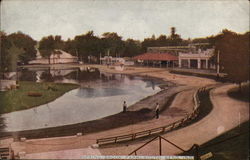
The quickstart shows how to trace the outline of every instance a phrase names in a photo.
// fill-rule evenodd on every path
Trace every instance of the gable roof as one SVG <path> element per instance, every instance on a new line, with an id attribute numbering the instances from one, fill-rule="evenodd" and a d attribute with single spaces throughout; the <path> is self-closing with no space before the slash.
<path id="1" fill-rule="evenodd" d="M 174 60 L 178 60 L 178 57 L 170 54 L 168 53 L 146 53 L 133 57 L 134 60 L 150 60 L 165 61 Z"/>

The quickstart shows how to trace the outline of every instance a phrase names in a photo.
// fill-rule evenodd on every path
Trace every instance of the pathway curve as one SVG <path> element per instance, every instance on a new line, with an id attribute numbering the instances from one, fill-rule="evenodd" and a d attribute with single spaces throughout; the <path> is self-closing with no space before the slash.
<path id="1" fill-rule="evenodd" d="M 213 139 L 225 132 L 229 131 L 245 121 L 249 120 L 249 103 L 240 101 L 232 98 L 227 95 L 227 91 L 232 88 L 237 86 L 231 84 L 226 84 L 211 91 L 210 96 L 213 105 L 213 109 L 210 114 L 199 121 L 187 127 L 168 133 L 163 135 L 163 137 L 178 145 L 186 150 L 188 150 L 195 143 L 200 145 L 205 143 L 212 139 Z M 139 146 L 144 143 L 140 143 L 140 145 L 134 144 L 130 146 L 119 146 L 115 148 L 106 148 L 100 149 L 101 153 L 106 155 L 107 154 L 127 154 L 133 151 L 135 147 L 131 147 L 134 146 Z M 159 155 L 158 149 L 159 145 L 159 141 L 155 141 L 151 143 L 151 144 L 137 152 L 137 155 Z M 174 155 L 182 152 L 165 142 L 162 142 L 163 146 L 162 155 Z"/>
<path id="2" fill-rule="evenodd" d="M 191 88 L 191 90 L 189 86 L 189 88 L 177 94 L 170 107 L 162 112 L 159 119 L 154 119 L 136 124 L 118 128 L 113 129 L 97 133 L 93 133 L 88 135 L 84 135 L 79 137 L 73 136 L 69 137 L 57 138 L 42 139 L 28 140 L 25 142 L 16 142 L 12 144 L 12 146 L 16 152 L 26 152 L 27 155 L 22 158 L 30 158 L 34 159 L 39 157 L 43 157 L 42 154 L 46 157 L 50 156 L 50 158 L 60 158 L 60 154 L 62 150 L 67 150 L 67 152 L 75 152 L 74 148 L 75 149 L 85 148 L 87 152 L 82 152 L 84 150 L 78 150 L 83 154 L 87 154 L 94 153 L 99 154 L 99 153 L 103 154 L 101 149 L 91 149 L 94 150 L 90 152 L 90 146 L 96 143 L 96 139 L 101 138 L 132 133 L 138 132 L 152 128 L 154 128 L 173 123 L 175 121 L 182 119 L 187 114 L 192 112 L 193 106 L 193 100 L 192 96 L 196 90 L 196 88 Z M 36 153 L 38 152 L 44 152 L 42 153 Z M 136 144 L 133 148 L 137 146 Z"/>

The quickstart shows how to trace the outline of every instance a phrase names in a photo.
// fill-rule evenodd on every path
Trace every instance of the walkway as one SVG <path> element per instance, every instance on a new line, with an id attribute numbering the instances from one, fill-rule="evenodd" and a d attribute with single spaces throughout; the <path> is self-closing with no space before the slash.
<path id="1" fill-rule="evenodd" d="M 40 158 L 47 155 L 51 156 L 47 158 L 59 158 L 63 151 L 67 154 L 73 153 L 78 150 L 80 154 L 93 154 L 91 153 L 106 155 L 127 155 L 135 149 L 140 146 L 148 140 L 125 143 L 111 147 L 93 149 L 89 147 L 96 142 L 94 141 L 98 138 L 108 137 L 117 135 L 126 134 L 132 132 L 144 130 L 144 128 L 154 128 L 158 126 L 166 125 L 166 123 L 170 123 L 179 119 L 181 119 L 181 115 L 176 115 L 162 112 L 159 120 L 152 119 L 154 120 L 147 121 L 134 125 L 119 128 L 93 134 L 76 137 L 77 136 L 34 140 L 29 140 L 25 142 L 14 142 L 12 145 L 16 152 L 23 151 L 27 153 L 24 158 L 34 158 L 39 154 Z M 211 99 L 214 107 L 210 114 L 199 121 L 189 126 L 163 135 L 163 137 L 177 144 L 184 149 L 188 149 L 195 143 L 202 144 L 235 127 L 245 121 L 249 120 L 249 103 L 239 101 L 228 97 L 226 92 L 231 88 L 236 86 L 231 84 L 226 84 L 211 91 Z M 151 72 L 150 75 L 167 80 L 173 81 L 179 84 L 189 84 L 189 86 L 202 86 L 210 84 L 214 84 L 214 82 L 210 80 L 188 76 L 172 74 L 168 73 L 168 71 L 163 71 L 161 72 Z M 188 107 L 192 104 L 192 96 L 190 96 L 196 88 L 193 90 L 186 91 L 181 93 L 176 97 L 168 111 L 174 110 L 178 106 L 185 111 L 182 113 L 189 112 L 182 107 Z M 158 142 L 155 142 L 138 152 L 138 155 L 158 155 Z M 166 155 L 171 155 L 180 153 L 180 151 L 162 141 L 164 148 L 162 153 Z M 139 75 L 147 75 L 147 73 L 142 73 Z"/>
<path id="2" fill-rule="evenodd" d="M 163 135 L 163 137 L 178 145 L 186 150 L 188 149 L 195 143 L 200 145 L 218 136 L 223 133 L 232 129 L 238 125 L 248 120 L 249 120 L 249 103 L 236 100 L 231 98 L 227 96 L 227 91 L 236 86 L 231 84 L 227 84 L 212 90 L 210 96 L 214 107 L 210 114 L 201 120 L 189 126 Z M 144 143 L 140 143 L 140 145 L 135 144 L 119 146 L 115 148 L 106 148 L 100 149 L 101 153 L 105 155 L 112 154 L 127 154 L 133 151 L 135 147 L 133 146 L 139 146 Z M 137 152 L 137 155 L 158 155 L 158 150 L 159 144 L 158 140 L 151 143 L 151 144 Z M 162 155 L 172 155 L 177 154 L 182 152 L 167 143 L 162 141 L 163 147 Z"/>
<path id="3" fill-rule="evenodd" d="M 90 146 L 96 143 L 96 139 L 101 138 L 132 133 L 158 127 L 169 124 L 182 118 L 188 113 L 191 113 L 193 108 L 193 100 L 192 96 L 196 90 L 195 88 L 191 88 L 193 89 L 186 90 L 179 93 L 174 100 L 169 108 L 161 113 L 159 119 L 154 119 L 136 124 L 128 126 L 122 127 L 101 132 L 77 137 L 75 136 L 59 138 L 39 139 L 32 140 L 28 140 L 25 142 L 17 142 L 12 144 L 12 146 L 16 152 L 25 152 L 28 154 L 24 158 L 31 158 L 33 159 L 43 155 L 46 157 L 51 156 L 48 158 L 60 158 L 61 152 L 60 150 L 67 150 L 68 154 L 77 151 L 73 149 L 75 149 L 84 154 L 89 154 L 94 153 L 98 154 L 102 152 L 102 150 L 94 149 L 91 150 Z M 45 152 L 43 153 L 37 153 L 35 152 Z M 84 150 L 77 150 L 81 148 Z M 127 154 L 130 150 L 125 153 Z M 136 144 L 133 148 L 137 146 Z M 141 145 L 140 143 L 137 145 Z M 82 151 L 86 150 L 86 152 Z M 55 151 L 57 152 L 50 152 Z"/>

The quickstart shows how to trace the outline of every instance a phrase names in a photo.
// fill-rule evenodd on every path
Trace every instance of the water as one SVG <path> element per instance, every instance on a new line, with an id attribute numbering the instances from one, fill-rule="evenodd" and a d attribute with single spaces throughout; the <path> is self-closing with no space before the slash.
<path id="1" fill-rule="evenodd" d="M 19 79 L 39 82 L 50 81 L 61 83 L 68 83 L 67 82 L 80 84 L 80 87 L 66 93 L 52 102 L 33 108 L 25 110 L 4 114 L 2 116 L 5 120 L 5 131 L 17 131 L 42 128 L 52 127 L 65 125 L 94 120 L 118 113 L 122 111 L 123 101 L 126 101 L 129 106 L 150 95 L 155 94 L 161 90 L 159 87 L 159 83 L 153 80 L 146 80 L 141 77 L 116 74 L 101 73 L 98 69 L 81 69 L 77 68 L 65 69 L 37 69 L 33 68 L 28 70 L 22 70 L 19 74 Z"/>

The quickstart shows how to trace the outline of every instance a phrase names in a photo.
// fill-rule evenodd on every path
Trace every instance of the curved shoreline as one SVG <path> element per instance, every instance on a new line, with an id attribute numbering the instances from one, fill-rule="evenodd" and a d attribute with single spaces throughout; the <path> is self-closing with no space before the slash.
<path id="1" fill-rule="evenodd" d="M 61 85 L 65 85 L 63 84 L 69 85 L 76 86 L 71 88 L 73 89 L 70 89 L 65 92 L 63 92 L 57 95 L 55 98 L 47 100 L 39 104 L 31 105 L 30 104 L 29 108 L 15 110 L 10 112 L 5 112 L 0 114 L 0 117 L 10 113 L 15 112 L 26 110 L 40 106 L 54 101 L 58 98 L 71 91 L 80 87 L 79 86 L 78 84 L 66 83 L 54 83 L 52 84 Z M 38 82 L 22 81 L 20 82 L 23 83 L 36 83 Z M 48 84 L 52 82 L 39 82 L 39 83 L 44 85 L 44 84 L 48 83 Z"/>
<path id="2" fill-rule="evenodd" d="M 16 132 L 9 132 L 1 133 L 1 137 L 8 136 L 12 136 L 17 139 L 20 137 L 32 138 L 53 137 L 72 135 L 74 135 L 79 132 L 84 133 L 82 134 L 97 132 L 120 127 L 133 123 L 132 124 L 140 122 L 149 120 L 153 118 L 154 112 L 151 111 L 155 106 L 155 97 L 160 96 L 163 101 L 159 104 L 165 104 L 170 105 L 171 103 L 168 99 L 174 99 L 175 95 L 179 92 L 184 90 L 190 87 L 176 83 L 172 81 L 166 79 L 160 76 L 140 74 L 145 73 L 152 74 L 152 70 L 158 70 L 160 69 L 154 69 L 146 68 L 147 72 L 124 73 L 118 72 L 114 70 L 108 71 L 98 66 L 99 70 L 104 72 L 111 73 L 115 74 L 115 73 L 131 75 L 140 76 L 152 79 L 157 79 L 165 82 L 166 83 L 171 83 L 172 87 L 166 90 L 161 91 L 154 95 L 147 97 L 140 101 L 134 104 L 138 106 L 134 107 L 132 106 L 128 108 L 128 112 L 124 114 L 120 113 L 100 119 L 92 121 L 63 126 L 43 129 L 31 130 L 22 131 Z M 98 129 L 91 130 L 92 126 L 99 126 Z M 160 106 L 161 110 L 166 108 L 169 106 Z M 151 99 L 151 104 L 150 106 L 147 99 Z M 160 72 L 165 70 L 161 69 Z M 95 65 L 90 67 L 96 67 Z M 114 122 L 118 122 L 115 125 Z M 89 130 L 86 128 L 90 128 Z M 106 127 L 99 127 L 104 126 Z M 144 108 L 143 104 L 144 103 Z"/>
<path id="3" fill-rule="evenodd" d="M 21 137 L 32 138 L 30 139 L 37 138 L 54 137 L 75 135 L 80 132 L 86 134 L 103 131 L 105 130 L 112 129 L 128 125 L 150 120 L 154 118 L 154 105 L 145 107 L 150 102 L 154 101 L 156 95 L 157 96 L 167 95 L 161 98 L 165 100 L 165 102 L 169 105 L 179 91 L 172 91 L 172 94 L 166 94 L 171 90 L 165 89 L 156 94 L 145 98 L 144 99 L 129 107 L 127 113 L 122 113 L 122 112 L 96 120 L 90 121 L 74 124 L 55 127 L 30 130 L 11 132 L 2 132 L 0 137 L 12 136 L 16 139 L 19 139 Z M 165 109 L 169 106 L 161 106 Z"/>

